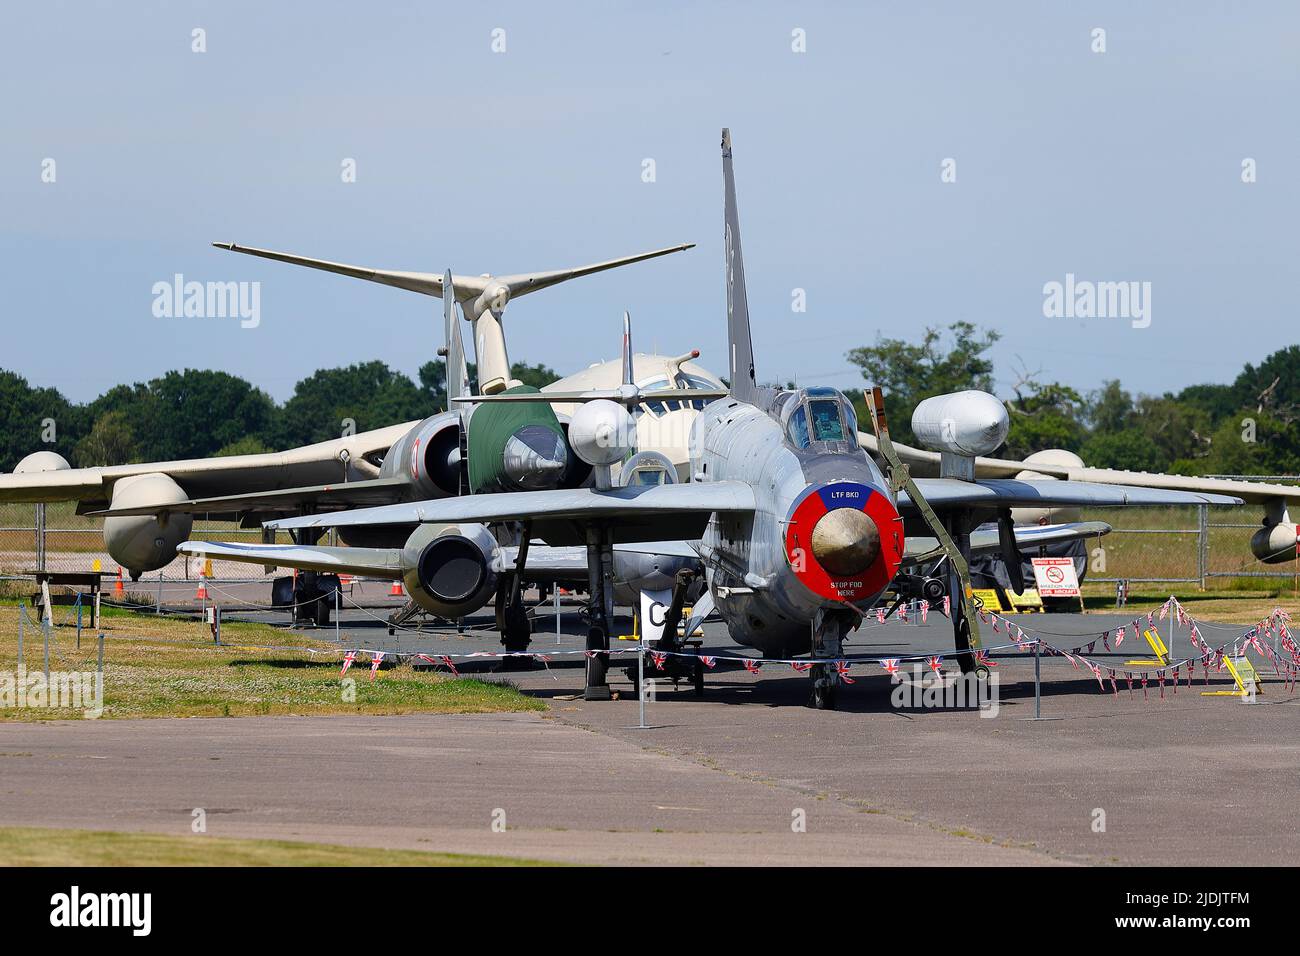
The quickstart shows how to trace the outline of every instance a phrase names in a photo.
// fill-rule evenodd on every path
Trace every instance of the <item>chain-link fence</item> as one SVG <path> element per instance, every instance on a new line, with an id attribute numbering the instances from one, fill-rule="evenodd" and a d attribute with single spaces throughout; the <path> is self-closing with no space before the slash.
<path id="1" fill-rule="evenodd" d="M 76 514 L 75 502 L 41 504 L 0 504 L 0 579 L 30 578 L 33 571 L 70 572 L 100 571 L 114 575 L 119 567 L 106 549 L 102 531 L 103 519 Z M 257 542 L 263 540 L 260 528 L 241 528 L 235 522 L 195 520 L 190 540 Z M 196 580 L 204 568 L 204 562 L 187 556 L 178 556 L 165 567 L 147 574 L 147 579 Z M 244 581 L 263 578 L 261 566 L 238 562 L 218 561 L 213 563 L 212 580 Z"/>
<path id="2" fill-rule="evenodd" d="M 1232 587 L 1251 579 L 1259 581 L 1272 579 L 1280 586 L 1300 581 L 1300 556 L 1282 564 L 1263 564 L 1250 551 L 1250 538 L 1262 523 L 1245 520 L 1252 506 L 1203 506 L 1194 510 L 1183 508 L 1091 509 L 1084 517 L 1109 523 L 1113 529 L 1109 535 L 1089 542 L 1089 564 L 1087 580 L 1095 583 L 1122 580 L 1133 582 L 1191 583 L 1201 588 Z"/>

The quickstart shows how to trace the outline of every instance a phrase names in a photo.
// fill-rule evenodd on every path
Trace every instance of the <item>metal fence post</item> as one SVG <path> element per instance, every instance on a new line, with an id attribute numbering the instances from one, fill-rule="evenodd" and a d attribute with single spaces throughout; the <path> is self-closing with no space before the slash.
<path id="1" fill-rule="evenodd" d="M 1205 591 L 1208 568 L 1208 505 L 1200 505 L 1198 509 L 1199 525 L 1198 548 L 1198 574 L 1200 590 Z"/>
<path id="2" fill-rule="evenodd" d="M 46 504 L 42 502 L 35 504 L 36 570 L 43 573 L 46 569 Z"/>

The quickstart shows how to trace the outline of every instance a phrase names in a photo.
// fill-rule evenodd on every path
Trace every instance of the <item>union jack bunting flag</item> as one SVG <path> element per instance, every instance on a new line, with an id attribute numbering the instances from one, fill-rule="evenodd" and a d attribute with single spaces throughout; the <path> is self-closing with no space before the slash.
<path id="1" fill-rule="evenodd" d="M 343 676 L 355 661 L 358 653 L 352 649 L 345 654 L 341 671 L 340 676 Z"/>
<path id="2" fill-rule="evenodd" d="M 851 684 L 855 682 L 849 675 L 849 670 L 850 666 L 848 662 L 843 660 L 837 660 L 834 665 L 837 675 L 847 684 Z"/>
<path id="3" fill-rule="evenodd" d="M 667 653 L 656 651 L 652 651 L 650 656 L 656 669 L 660 671 L 664 670 L 664 666 L 667 659 Z"/>
<path id="4" fill-rule="evenodd" d="M 876 616 L 879 624 L 884 624 L 886 619 L 886 610 L 882 607 L 878 607 L 876 610 Z"/>
<path id="5" fill-rule="evenodd" d="M 373 681 L 376 674 L 384 657 L 384 652 L 372 652 L 370 676 L 369 680 Z"/>
<path id="6" fill-rule="evenodd" d="M 460 676 L 458 670 L 449 656 L 441 656 L 441 661 L 449 670 L 454 676 Z"/>
<path id="7" fill-rule="evenodd" d="M 944 658 L 938 655 L 929 657 L 927 663 L 930 668 L 937 674 L 941 674 L 941 668 Z"/>
<path id="8" fill-rule="evenodd" d="M 945 595 L 943 599 L 943 614 L 946 616 L 951 616 L 951 600 L 949 595 Z"/>
<path id="9" fill-rule="evenodd" d="M 1098 682 L 1100 691 L 1104 693 L 1105 687 L 1102 677 L 1100 666 L 1090 661 L 1085 661 L 1085 662 Z"/>
<path id="10" fill-rule="evenodd" d="M 812 662 L 791 661 L 791 666 L 795 671 L 803 673 L 809 671 L 812 666 Z"/>
<path id="11" fill-rule="evenodd" d="M 881 666 L 891 675 L 897 674 L 899 670 L 900 659 L 896 658 L 886 658 L 880 660 Z"/>
<path id="12" fill-rule="evenodd" d="M 716 661 L 716 657 L 710 656 L 700 655 L 699 659 L 705 667 L 711 669 L 715 667 Z"/>
<path id="13" fill-rule="evenodd" d="M 991 615 L 992 628 L 994 633 L 1001 633 L 1001 629 L 999 623 L 999 619 L 997 615 Z"/>
<path id="14" fill-rule="evenodd" d="M 976 658 L 977 662 L 989 667 L 994 667 L 998 666 L 996 662 L 991 661 L 986 650 L 982 649 L 976 652 Z"/>
<path id="15" fill-rule="evenodd" d="M 1102 638 L 1101 638 L 1104 649 L 1108 652 L 1111 650 L 1108 638 L 1110 633 L 1111 632 L 1107 631 L 1103 633 Z"/>
<path id="16" fill-rule="evenodd" d="M 754 674 L 758 674 L 761 666 L 760 662 L 752 658 L 744 658 L 743 663 L 746 670 Z"/>
<path id="17" fill-rule="evenodd" d="M 907 605 L 901 605 L 898 610 L 896 615 L 900 623 L 907 624 L 908 622 L 908 614 Z"/>
<path id="18" fill-rule="evenodd" d="M 923 624 L 927 621 L 930 604 L 928 600 L 922 602 L 920 608 L 920 613 L 921 621 Z"/>
<path id="19" fill-rule="evenodd" d="M 1126 635 L 1126 629 L 1123 627 L 1119 627 L 1116 632 L 1116 640 L 1115 644 L 1116 648 L 1121 647 Z"/>

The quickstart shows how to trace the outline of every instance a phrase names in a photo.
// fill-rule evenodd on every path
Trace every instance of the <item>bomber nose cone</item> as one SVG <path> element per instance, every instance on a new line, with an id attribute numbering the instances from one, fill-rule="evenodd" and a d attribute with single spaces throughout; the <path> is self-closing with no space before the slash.
<path id="1" fill-rule="evenodd" d="M 861 573 L 871 566 L 880 554 L 880 534 L 875 522 L 864 512 L 851 508 L 841 508 L 826 512 L 814 527 L 811 540 L 812 555 L 826 571 L 837 577 L 847 577 Z"/>
<path id="2" fill-rule="evenodd" d="M 503 466 L 506 475 L 515 485 L 525 490 L 535 490 L 552 488 L 561 480 L 567 465 L 567 454 L 562 437 L 549 429 L 541 426 L 529 425 L 512 434 L 506 443 L 503 456 Z"/>

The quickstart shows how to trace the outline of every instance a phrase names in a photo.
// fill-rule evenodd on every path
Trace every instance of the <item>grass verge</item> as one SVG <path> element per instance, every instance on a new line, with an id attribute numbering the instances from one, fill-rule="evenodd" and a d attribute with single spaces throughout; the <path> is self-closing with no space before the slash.
<path id="1" fill-rule="evenodd" d="M 436 713 L 459 714 L 545 710 L 545 703 L 524 695 L 506 681 L 451 677 L 444 673 L 414 670 L 406 665 L 382 669 L 371 682 L 368 666 L 361 664 L 341 679 L 339 655 L 334 644 L 259 623 L 223 623 L 223 646 L 215 647 L 207 625 L 148 613 L 118 613 L 104 619 L 105 648 L 103 716 L 107 718 Z M 0 606 L 0 720 L 82 719 L 83 710 L 5 705 L 3 673 L 17 671 L 18 608 Z M 50 665 L 52 671 L 95 671 L 96 664 L 95 632 L 85 629 L 78 649 L 74 627 L 63 626 L 52 629 Z M 43 635 L 29 625 L 25 628 L 24 663 L 29 673 L 43 668 Z"/>
<path id="2" fill-rule="evenodd" d="M 203 835 L 181 836 L 149 833 L 40 828 L 0 827 L 0 866 L 420 866 L 479 867 L 551 865 L 541 861 L 503 857 L 358 847 L 291 841 L 217 838 Z"/>

